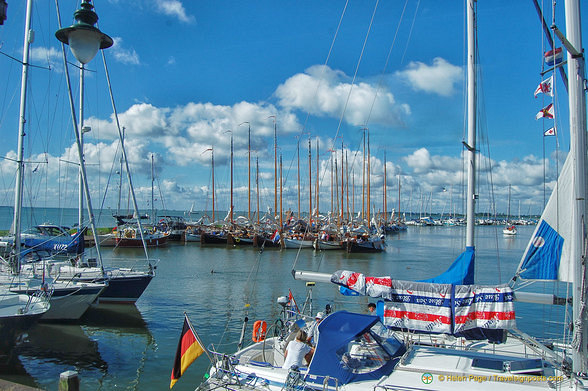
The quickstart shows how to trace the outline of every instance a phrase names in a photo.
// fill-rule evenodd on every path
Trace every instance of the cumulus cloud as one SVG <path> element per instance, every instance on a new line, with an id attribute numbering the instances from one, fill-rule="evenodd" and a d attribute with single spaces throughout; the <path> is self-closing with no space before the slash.
<path id="1" fill-rule="evenodd" d="M 140 63 L 139 56 L 134 49 L 128 49 L 123 46 L 123 39 L 119 37 L 113 37 L 114 44 L 111 51 L 116 61 L 120 62 L 124 64 L 133 65 L 139 65 Z"/>
<path id="2" fill-rule="evenodd" d="M 456 84 L 462 80 L 463 71 L 461 67 L 453 65 L 442 58 L 438 57 L 433 60 L 432 66 L 421 62 L 410 62 L 406 70 L 397 72 L 400 77 L 405 78 L 414 90 L 419 91 L 436 94 L 443 96 L 451 96 L 455 91 Z"/>
<path id="3" fill-rule="evenodd" d="M 157 9 L 165 15 L 175 17 L 180 21 L 184 23 L 191 23 L 195 21 L 194 16 L 188 15 L 186 11 L 182 2 L 178 0 L 161 0 L 156 2 Z"/>
<path id="4" fill-rule="evenodd" d="M 120 125 L 126 127 L 125 138 L 132 141 L 136 140 L 163 146 L 167 152 L 168 159 L 181 166 L 189 165 L 195 162 L 207 162 L 209 157 L 201 153 L 210 146 L 215 146 L 215 159 L 222 164 L 228 160 L 231 132 L 225 131 L 232 130 L 235 155 L 243 154 L 248 149 L 248 130 L 251 126 L 251 148 L 255 151 L 262 151 L 268 141 L 268 136 L 273 136 L 275 119 L 271 116 L 276 116 L 276 126 L 279 135 L 289 134 L 299 131 L 301 127 L 296 116 L 288 111 L 282 112 L 272 105 L 263 103 L 240 102 L 231 106 L 217 105 L 210 103 L 191 103 L 173 108 L 158 107 L 145 103 L 133 105 L 125 112 L 119 114 Z M 106 121 L 92 117 L 86 120 L 87 124 L 98 131 L 99 136 L 106 139 L 118 139 L 118 133 L 113 116 Z"/>
<path id="5" fill-rule="evenodd" d="M 359 82 L 352 86 L 350 77 L 339 71 L 323 66 L 316 65 L 309 68 L 303 73 L 295 74 L 278 87 L 275 93 L 280 105 L 286 108 L 306 111 L 313 115 L 339 118 L 345 109 L 344 119 L 347 123 L 358 126 L 366 123 L 370 114 L 370 122 L 391 126 L 398 126 L 403 124 L 403 118 L 410 114 L 410 106 L 397 103 L 392 93 L 388 91 L 379 91 L 377 87 L 365 82 Z"/>

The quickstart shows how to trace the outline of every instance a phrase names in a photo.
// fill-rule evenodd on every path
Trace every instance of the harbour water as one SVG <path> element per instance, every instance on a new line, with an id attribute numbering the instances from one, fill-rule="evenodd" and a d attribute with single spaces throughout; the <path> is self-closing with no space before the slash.
<path id="1" fill-rule="evenodd" d="M 307 293 L 306 283 L 292 279 L 291 269 L 331 272 L 340 269 L 354 270 L 377 276 L 390 275 L 398 279 L 424 279 L 442 273 L 464 248 L 465 227 L 410 227 L 407 231 L 387 238 L 387 251 L 380 254 L 347 254 L 339 251 L 283 250 L 267 249 L 261 253 L 253 248 L 217 246 L 202 246 L 197 243 L 173 244 L 150 251 L 150 257 L 158 259 L 157 275 L 135 306 L 122 305 L 91 310 L 79 324 L 38 324 L 15 350 L 1 357 L 0 378 L 56 391 L 60 372 L 68 370 L 79 371 L 82 390 L 167 390 L 185 310 L 205 344 L 229 353 L 235 351 L 244 316 L 250 319 L 246 337 L 250 341 L 252 323 L 259 318 L 273 323 L 281 308 L 275 303 L 278 296 L 287 296 L 289 288 L 298 302 L 303 303 Z M 501 226 L 480 226 L 476 232 L 476 278 L 479 283 L 506 283 L 514 272 L 534 227 L 521 225 L 515 237 L 503 237 Z M 562 324 L 540 321 L 556 315 L 557 308 L 516 305 L 518 328 L 533 334 L 549 337 L 562 332 Z M 317 284 L 312 290 L 314 311 L 322 310 L 328 303 L 337 310 L 364 311 L 368 302 L 366 297 L 342 297 L 332 284 Z M 210 361 L 202 355 L 175 385 L 174 390 L 193 390 L 201 381 Z M 142 257 L 142 250 L 104 248 L 105 255 Z"/>

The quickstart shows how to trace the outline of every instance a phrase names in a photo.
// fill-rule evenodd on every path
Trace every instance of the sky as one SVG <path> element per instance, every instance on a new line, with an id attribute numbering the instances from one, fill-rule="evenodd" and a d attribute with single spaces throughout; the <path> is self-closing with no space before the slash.
<path id="1" fill-rule="evenodd" d="M 464 1 L 343 1 L 281 1 L 95 0 L 99 28 L 114 39 L 114 46 L 99 54 L 85 67 L 84 125 L 92 128 L 83 140 L 93 206 L 116 209 L 119 204 L 120 143 L 105 71 L 109 74 L 119 124 L 125 129 L 125 148 L 140 209 L 207 210 L 212 209 L 211 148 L 214 152 L 216 209 L 226 211 L 230 202 L 230 144 L 233 137 L 233 203 L 236 211 L 248 211 L 248 189 L 251 182 L 251 209 L 256 210 L 256 159 L 259 163 L 260 212 L 274 208 L 274 129 L 277 135 L 278 155 L 282 156 L 283 209 L 297 210 L 299 193 L 303 212 L 309 209 L 308 142 L 312 142 L 312 195 L 315 191 L 318 143 L 320 210 L 325 214 L 331 207 L 331 167 L 337 158 L 336 185 L 345 176 L 352 209 L 360 211 L 364 137 L 369 133 L 372 210 L 382 210 L 384 171 L 386 176 L 388 211 L 398 207 L 398 185 L 400 181 L 400 211 L 446 214 L 463 211 L 464 171 L 462 142 L 465 137 L 465 90 L 466 26 Z M 479 173 L 477 189 L 479 213 L 508 213 L 510 188 L 510 214 L 540 214 L 569 148 L 567 94 L 558 75 L 555 79 L 555 97 L 532 94 L 543 79 L 545 40 L 533 1 L 478 0 L 479 92 L 478 125 Z M 24 151 L 26 163 L 24 206 L 77 207 L 77 155 L 61 48 L 53 33 L 59 28 L 55 2 L 33 1 L 34 40 L 31 49 Z M 0 92 L 0 157 L 0 205 L 13 205 L 22 53 L 25 9 L 22 2 L 8 1 L 8 18 L 0 28 L 0 71 L 3 87 Z M 79 72 L 74 58 L 66 46 L 76 114 L 79 119 Z M 69 26 L 80 2 L 63 0 L 58 3 L 63 26 Z M 539 110 L 554 102 L 555 120 L 534 118 Z M 554 22 L 564 32 L 563 2 L 558 2 Z M 124 176 L 120 205 L 129 206 L 127 180 Z M 543 137 L 544 131 L 556 125 L 558 137 Z M 548 24 L 552 24 L 551 5 L 544 6 Z M 341 153 L 346 161 L 347 174 L 341 174 Z M 300 192 L 298 186 L 298 160 L 300 164 Z M 154 199 L 151 203 L 153 167 Z"/>

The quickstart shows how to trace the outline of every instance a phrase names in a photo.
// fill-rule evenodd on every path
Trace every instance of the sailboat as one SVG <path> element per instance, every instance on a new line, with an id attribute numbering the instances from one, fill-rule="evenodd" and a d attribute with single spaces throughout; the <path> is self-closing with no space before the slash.
<path id="1" fill-rule="evenodd" d="M 364 295 L 379 299 L 375 316 L 341 311 L 329 314 L 319 325 L 318 343 L 309 364 L 282 369 L 286 344 L 298 322 L 286 324 L 284 335 L 264 339 L 231 355 L 216 355 L 208 378 L 198 389 L 262 390 L 308 389 L 366 390 L 461 389 L 495 390 L 499 386 L 510 390 L 561 389 L 588 389 L 586 342 L 586 269 L 582 257 L 586 234 L 584 214 L 585 194 L 586 119 L 583 86 L 583 56 L 568 56 L 571 79 L 577 81 L 574 90 L 570 89 L 571 127 L 575 142 L 567 163 L 568 167 L 574 166 L 574 181 L 565 182 L 555 191 L 574 199 L 569 204 L 577 208 L 569 225 L 572 235 L 570 241 L 556 234 L 549 215 L 539 224 L 533 249 L 525 257 L 516 278 L 572 280 L 574 293 L 574 343 L 570 346 L 555 345 L 550 349 L 516 329 L 513 299 L 523 299 L 524 293 L 514 292 L 510 285 L 482 286 L 474 284 L 474 246 L 475 132 L 475 0 L 466 0 L 468 36 L 468 140 L 466 145 L 468 164 L 468 185 L 466 249 L 442 275 L 425 281 L 401 281 L 388 277 L 372 277 L 342 269 L 333 274 L 292 270 L 295 279 L 338 284 L 344 293 Z M 566 12 L 570 45 L 581 48 L 578 0 L 566 0 Z M 558 249 L 570 250 L 569 263 L 559 258 Z M 546 258 L 554 267 L 549 270 L 545 266 Z"/>
<path id="2" fill-rule="evenodd" d="M 510 222 L 510 210 L 511 190 L 511 185 L 509 185 L 508 198 L 508 207 L 506 223 L 506 227 L 502 231 L 505 236 L 513 236 L 517 234 L 517 230 L 515 225 Z"/>
<path id="3" fill-rule="evenodd" d="M 80 178 L 89 218 L 89 223 L 94 237 L 96 254 L 96 258 L 91 258 L 85 253 L 70 261 L 62 262 L 56 261 L 51 263 L 51 275 L 63 283 L 72 283 L 90 286 L 102 284 L 105 289 L 99 293 L 99 303 L 135 303 L 146 289 L 155 275 L 156 261 L 150 259 L 143 235 L 145 231 L 142 224 L 133 187 L 121 129 L 118 123 L 118 117 L 115 108 L 114 113 L 116 118 L 123 160 L 126 166 L 127 178 L 134 208 L 134 215 L 137 220 L 137 234 L 140 238 L 147 259 L 144 265 L 137 262 L 131 267 L 104 266 L 97 234 L 85 167 L 81 138 L 75 118 L 75 113 L 69 80 L 69 75 L 66 54 L 64 45 L 73 41 L 68 39 L 68 35 L 73 33 L 77 29 L 96 34 L 98 41 L 91 56 L 86 53 L 79 54 L 72 48 L 75 56 L 81 64 L 82 80 L 84 65 L 92 59 L 98 50 L 110 47 L 112 43 L 112 39 L 101 32 L 93 25 L 97 22 L 97 17 L 89 0 L 83 0 L 79 9 L 73 14 L 77 22 L 73 26 L 59 29 L 55 34 L 56 38 L 61 40 L 65 73 L 68 86 L 69 100 L 76 137 L 76 142 L 80 164 Z M 83 108 L 83 99 L 80 99 L 80 112 Z M 110 90 L 111 99 L 114 107 L 114 99 Z M 106 76 L 110 86 L 108 70 Z M 79 119 L 82 124 L 83 117 Z"/>
<path id="4" fill-rule="evenodd" d="M 0 294 L 0 333 L 2 337 L 0 340 L 0 350 L 12 347 L 18 337 L 32 326 L 49 310 L 50 306 L 48 298 L 44 295 L 37 295 L 31 296 L 23 294 L 19 294 L 8 291 L 2 291 Z"/>
<path id="5" fill-rule="evenodd" d="M 12 253 L 6 265 L 1 265 L 0 282 L 2 289 L 6 289 L 13 293 L 29 295 L 33 294 L 40 289 L 50 292 L 50 308 L 42 314 L 42 320 L 78 320 L 83 314 L 96 299 L 106 286 L 104 283 L 80 283 L 73 281 L 54 281 L 50 283 L 46 279 L 45 270 L 39 275 L 27 273 L 22 269 L 23 257 L 29 250 L 23 251 L 21 237 L 21 219 L 24 170 L 23 150 L 25 131 L 26 94 L 27 88 L 29 61 L 29 48 L 32 41 L 31 36 L 32 0 L 28 0 L 26 6 L 25 31 L 22 66 L 21 93 L 19 121 L 16 182 L 15 187 L 15 197 L 14 218 L 12 227 L 14 235 L 14 245 Z"/>

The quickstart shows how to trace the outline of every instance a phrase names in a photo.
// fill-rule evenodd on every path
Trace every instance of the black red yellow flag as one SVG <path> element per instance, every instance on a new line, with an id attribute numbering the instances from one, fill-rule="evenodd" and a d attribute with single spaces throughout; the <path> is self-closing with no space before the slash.
<path id="1" fill-rule="evenodd" d="M 205 352 L 205 350 L 192 328 L 189 319 L 185 313 L 184 323 L 181 335 L 179 341 L 176 353 L 174 364 L 171 375 L 170 390 L 178 380 L 192 363 L 197 358 Z"/>

